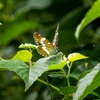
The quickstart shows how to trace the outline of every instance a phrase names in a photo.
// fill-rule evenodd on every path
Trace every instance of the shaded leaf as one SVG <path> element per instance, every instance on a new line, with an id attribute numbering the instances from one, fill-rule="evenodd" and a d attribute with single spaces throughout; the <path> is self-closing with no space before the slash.
<path id="1" fill-rule="evenodd" d="M 72 100 L 72 97 L 70 96 L 66 96 L 61 100 Z"/>
<path id="2" fill-rule="evenodd" d="M 22 60 L 24 62 L 30 62 L 32 57 L 32 53 L 27 50 L 20 50 L 22 51 L 18 51 L 17 54 L 11 59 L 18 60 Z"/>
<path id="3" fill-rule="evenodd" d="M 78 88 L 73 98 L 73 100 L 82 100 L 95 89 L 100 86 L 100 63 L 96 65 L 91 72 L 87 74 L 84 78 L 80 79 L 78 83 Z"/>
<path id="4" fill-rule="evenodd" d="M 3 44 L 7 44 L 13 39 L 19 35 L 22 34 L 27 31 L 31 29 L 35 28 L 39 26 L 38 24 L 34 22 L 33 24 L 33 22 L 23 21 L 25 22 L 21 22 L 17 23 L 9 28 L 7 29 L 6 30 L 0 37 L 0 43 Z"/>
<path id="5" fill-rule="evenodd" d="M 0 71 L 2 69 L 6 69 L 7 71 L 7 69 L 14 72 L 18 75 L 24 80 L 25 84 L 28 82 L 28 75 L 30 66 L 29 66 L 20 60 L 0 60 L 0 69 L 1 67 Z"/>
<path id="6" fill-rule="evenodd" d="M 76 93 L 77 87 L 73 86 L 68 87 L 66 86 L 63 87 L 58 88 L 60 89 L 60 90 L 63 94 L 68 96 L 69 94 L 73 94 L 75 91 Z"/>
<path id="7" fill-rule="evenodd" d="M 100 100 L 100 95 L 95 92 L 91 92 L 91 94 L 99 98 L 98 100 Z"/>
<path id="8" fill-rule="evenodd" d="M 63 73 L 62 74 L 62 70 L 61 72 L 51 72 L 50 74 L 50 71 L 48 75 L 49 77 L 58 78 L 56 77 L 61 78 L 65 77 Z"/>
<path id="9" fill-rule="evenodd" d="M 86 26 L 87 25 L 97 18 L 100 17 L 100 0 L 97 0 L 92 7 L 87 13 L 84 18 L 81 22 L 77 27 L 75 34 L 75 36 L 78 40 L 81 30 L 82 31 Z"/>
<path id="10" fill-rule="evenodd" d="M 47 7 L 51 4 L 51 0 L 41 0 L 43 1 L 39 0 L 28 0 L 28 2 L 27 7 L 39 9 L 43 9 Z"/>
<path id="11" fill-rule="evenodd" d="M 34 9 L 40 9 L 40 10 L 45 8 L 49 6 L 51 4 L 51 0 L 27 0 L 26 5 L 18 9 L 13 16 L 14 18 L 15 16 L 15 19 L 20 15 L 24 13 L 27 13 L 29 10 Z"/>

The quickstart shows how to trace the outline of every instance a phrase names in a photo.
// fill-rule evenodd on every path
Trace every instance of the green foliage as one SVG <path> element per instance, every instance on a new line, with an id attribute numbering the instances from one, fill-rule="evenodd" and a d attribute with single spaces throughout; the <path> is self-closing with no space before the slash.
<path id="1" fill-rule="evenodd" d="M 67 95 L 67 96 L 76 92 L 77 88 L 78 87 L 73 86 L 65 87 L 67 86 L 63 87 L 60 87 L 60 91 L 65 95 Z"/>
<path id="2" fill-rule="evenodd" d="M 84 18 L 84 20 L 83 18 L 80 24 L 79 24 L 77 28 L 75 34 L 75 36 L 78 40 L 80 32 L 90 23 L 99 17 L 100 17 L 100 0 L 97 0 L 93 5 L 92 7 L 87 13 Z"/>
<path id="3" fill-rule="evenodd" d="M 5 31 L 4 32 L 1 36 L 0 39 L 0 43 L 4 45 L 4 44 L 8 44 L 12 39 L 16 37 L 20 34 L 24 33 L 24 32 L 34 28 L 38 27 L 38 26 L 37 22 L 36 24 L 31 22 L 25 21 L 23 22 L 21 22 L 17 23 L 11 27 L 9 28 Z M 9 35 L 8 36 L 8 34 L 9 34 Z"/>
<path id="4" fill-rule="evenodd" d="M 29 66 L 20 60 L 0 60 L 0 69 L 9 69 L 7 70 L 13 71 L 17 74 L 23 79 L 26 84 L 28 80 L 29 67 L 30 68 Z M 26 75 L 26 73 L 27 73 L 27 74 Z"/>
<path id="5" fill-rule="evenodd" d="M 39 59 L 32 67 L 30 67 L 29 71 L 28 75 L 29 74 L 28 78 L 29 76 L 28 81 L 26 84 L 26 89 L 25 89 L 26 91 L 29 87 L 30 86 L 32 85 L 34 81 L 36 81 L 37 78 L 43 74 L 41 73 L 43 73 L 48 70 L 48 67 L 56 63 L 60 63 L 62 60 L 62 53 L 57 53 L 59 54 L 55 55 L 44 58 Z"/>
<path id="6" fill-rule="evenodd" d="M 30 62 L 32 57 L 32 53 L 27 50 L 22 50 L 18 52 L 17 53 L 12 59 L 15 60 L 22 60 L 24 62 Z"/>
<path id="7" fill-rule="evenodd" d="M 49 66 L 48 70 L 59 70 L 64 69 L 62 68 L 66 65 L 66 61 L 63 61 L 59 64 L 57 64 L 57 63 L 53 65 Z"/>
<path id="8" fill-rule="evenodd" d="M 54 64 L 60 63 L 62 60 L 62 53 L 59 53 L 59 54 L 44 58 L 39 59 L 36 63 L 30 66 L 24 63 L 24 62 L 28 62 L 29 62 L 31 58 L 31 53 L 29 51 L 23 50 L 25 51 L 19 51 L 13 58 L 13 60 L 0 60 L 0 68 L 7 69 L 11 70 L 9 71 L 14 71 L 16 73 L 24 80 L 25 84 L 26 84 L 25 89 L 26 91 L 34 82 L 34 80 L 35 82 L 37 78 L 43 74 L 41 73 L 43 73 L 48 70 L 48 66 L 50 66 Z M 26 59 L 26 54 L 27 56 L 28 59 Z M 15 60 L 18 59 L 20 60 Z M 21 61 L 25 61 L 23 62 Z"/>
<path id="9" fill-rule="evenodd" d="M 100 99 L 100 88 L 99 90 L 100 82 L 100 53 L 100 26 L 98 22 L 100 21 L 99 16 L 100 18 L 100 0 L 77 0 L 77 4 L 75 0 L 57 0 L 53 1 L 49 0 L 19 0 L 21 1 L 13 0 L 1 0 L 0 3 L 0 75 L 1 79 L 0 86 L 0 100 L 18 100 L 19 98 L 22 100 L 37 100 L 81 100 L 86 99 L 91 100 L 96 99 Z M 58 54 L 40 58 L 41 56 L 36 52 L 37 46 L 33 44 L 34 40 L 33 39 L 33 33 L 37 31 L 45 36 L 48 40 L 52 40 L 56 27 L 57 23 L 59 23 L 59 41 L 58 50 L 59 50 Z M 25 84 L 25 91 L 23 91 L 23 84 L 20 80 L 22 79 Z M 17 51 L 18 45 L 20 49 L 25 49 Z M 76 39 L 80 40 L 77 43 Z M 67 43 L 63 43 L 66 41 L 67 39 Z M 47 85 L 45 86 L 41 84 Z"/>
<path id="10" fill-rule="evenodd" d="M 79 53 L 73 53 L 68 55 L 68 59 L 72 62 L 82 59 L 84 59 L 89 58 Z"/>
<path id="11" fill-rule="evenodd" d="M 80 79 L 77 86 L 78 86 L 78 89 L 75 94 L 73 98 L 73 100 L 82 100 L 83 99 L 95 89 L 100 86 L 100 64 L 97 64 L 90 73 L 87 74 L 84 78 Z"/>

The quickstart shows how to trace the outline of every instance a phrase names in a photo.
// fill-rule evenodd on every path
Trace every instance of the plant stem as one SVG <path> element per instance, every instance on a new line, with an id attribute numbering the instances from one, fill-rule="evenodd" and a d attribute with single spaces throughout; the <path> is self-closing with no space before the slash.
<path id="1" fill-rule="evenodd" d="M 68 68 L 68 72 L 67 76 L 65 72 L 63 68 L 62 71 L 65 76 L 66 77 L 68 86 L 70 86 L 69 76 L 70 74 L 72 63 L 71 61 L 70 65 L 68 64 L 67 63 Z"/>
<path id="2" fill-rule="evenodd" d="M 38 81 L 48 86 L 48 85 L 59 92 L 60 91 L 59 88 L 58 88 L 51 84 L 44 81 L 40 79 L 37 79 Z"/>
<path id="3" fill-rule="evenodd" d="M 53 100 L 53 96 L 51 87 L 49 86 L 48 86 L 51 97 L 51 100 Z M 47 76 L 45 76 L 47 84 L 49 84 L 49 82 Z"/>
<path id="4" fill-rule="evenodd" d="M 71 61 L 69 66 L 69 64 L 67 64 L 68 68 L 68 79 L 70 74 L 72 63 Z"/>
<path id="5" fill-rule="evenodd" d="M 62 69 L 62 71 L 65 76 L 66 77 L 68 86 L 70 86 L 69 78 L 68 75 L 67 76 L 64 70 L 65 69 Z"/>

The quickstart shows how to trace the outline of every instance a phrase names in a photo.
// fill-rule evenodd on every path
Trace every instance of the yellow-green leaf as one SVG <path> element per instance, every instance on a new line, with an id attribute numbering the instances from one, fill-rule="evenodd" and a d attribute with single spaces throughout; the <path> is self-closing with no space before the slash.
<path id="1" fill-rule="evenodd" d="M 77 60 L 84 59 L 85 59 L 89 57 L 83 55 L 79 53 L 72 53 L 68 55 L 68 59 L 72 62 L 73 62 Z"/>
<path id="2" fill-rule="evenodd" d="M 12 59 L 17 60 L 22 60 L 24 62 L 29 62 L 30 61 L 32 57 L 32 53 L 27 50 L 22 50 L 18 52 L 17 53 Z"/>
<path id="3" fill-rule="evenodd" d="M 54 64 L 48 67 L 48 70 L 54 70 L 63 69 L 63 68 L 66 64 L 68 62 L 65 61 L 63 61 L 59 64 Z"/>

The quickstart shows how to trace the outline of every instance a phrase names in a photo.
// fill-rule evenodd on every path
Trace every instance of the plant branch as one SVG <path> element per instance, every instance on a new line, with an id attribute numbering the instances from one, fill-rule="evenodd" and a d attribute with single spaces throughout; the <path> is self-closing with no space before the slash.
<path id="1" fill-rule="evenodd" d="M 48 85 L 54 89 L 59 92 L 60 91 L 59 88 L 58 88 L 51 84 L 44 81 L 40 79 L 37 79 L 38 81 L 48 86 Z"/>

